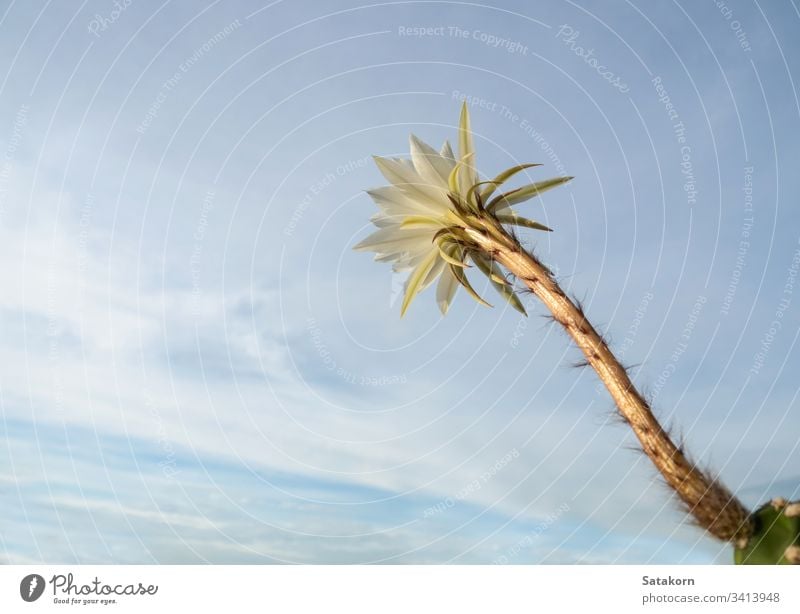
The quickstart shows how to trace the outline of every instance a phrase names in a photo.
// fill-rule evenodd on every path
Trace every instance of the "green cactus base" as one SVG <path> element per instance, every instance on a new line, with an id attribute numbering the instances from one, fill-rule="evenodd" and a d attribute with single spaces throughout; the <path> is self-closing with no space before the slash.
<path id="1" fill-rule="evenodd" d="M 746 544 L 736 545 L 734 553 L 735 564 L 773 565 L 778 564 L 800 564 L 800 501 L 789 503 L 782 499 L 775 499 L 761 507 L 753 513 L 754 529 L 753 535 L 748 539 Z"/>

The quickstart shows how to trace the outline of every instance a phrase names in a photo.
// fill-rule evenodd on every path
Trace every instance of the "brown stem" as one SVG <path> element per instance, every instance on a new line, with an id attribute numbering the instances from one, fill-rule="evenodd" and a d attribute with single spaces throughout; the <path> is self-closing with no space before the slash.
<path id="1" fill-rule="evenodd" d="M 528 252 L 495 221 L 483 218 L 483 229 L 471 229 L 467 231 L 478 247 L 521 281 L 541 300 L 582 351 L 588 363 L 595 371 L 615 402 L 619 413 L 631 427 L 639 441 L 643 450 L 701 527 L 720 540 L 745 543 L 753 530 L 749 511 L 728 489 L 689 460 L 680 447 L 675 445 L 667 432 L 657 420 L 647 402 L 634 386 L 625 370 L 581 310 L 563 291 L 550 272 L 533 254 Z"/>

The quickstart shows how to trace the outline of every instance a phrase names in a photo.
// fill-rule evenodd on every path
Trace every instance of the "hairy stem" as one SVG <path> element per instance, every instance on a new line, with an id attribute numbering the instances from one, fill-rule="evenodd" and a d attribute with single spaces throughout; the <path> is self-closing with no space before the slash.
<path id="1" fill-rule="evenodd" d="M 495 220 L 483 218 L 483 228 L 466 230 L 479 249 L 503 266 L 537 296 L 574 341 L 609 392 L 615 403 L 619 413 L 630 426 L 638 439 L 642 449 L 700 526 L 719 539 L 745 545 L 753 531 L 751 514 L 736 497 L 718 481 L 697 467 L 671 439 L 668 433 L 659 423 L 647 402 L 634 386 L 625 369 L 615 357 L 602 337 L 587 319 L 581 308 L 566 295 L 549 270 L 533 254 L 528 252 Z"/>

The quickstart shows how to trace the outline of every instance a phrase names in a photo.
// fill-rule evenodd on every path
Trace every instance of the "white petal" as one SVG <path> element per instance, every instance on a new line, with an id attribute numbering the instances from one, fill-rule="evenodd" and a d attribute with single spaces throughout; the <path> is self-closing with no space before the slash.
<path id="1" fill-rule="evenodd" d="M 436 300 L 443 315 L 446 315 L 453 298 L 458 288 L 459 284 L 449 267 L 445 267 L 437 285 Z"/>
<path id="2" fill-rule="evenodd" d="M 413 198 L 399 188 L 392 186 L 386 186 L 366 191 L 378 206 L 388 214 L 393 215 L 401 215 L 436 214 L 441 213 L 441 208 L 430 203 L 427 199 L 423 201 Z"/>
<path id="3" fill-rule="evenodd" d="M 375 156 L 375 161 L 379 169 L 387 180 L 408 194 L 413 196 L 422 201 L 427 201 L 441 209 L 449 208 L 446 189 L 436 185 L 432 185 L 417 173 L 410 161 L 383 158 Z"/>
<path id="4" fill-rule="evenodd" d="M 354 246 L 353 250 L 362 251 L 375 251 L 382 254 L 415 251 L 421 246 L 429 247 L 432 237 L 432 232 L 428 229 L 401 229 L 394 226 L 379 229 Z"/>
<path id="5" fill-rule="evenodd" d="M 443 157 L 448 160 L 452 162 L 451 169 L 452 171 L 452 165 L 454 165 L 456 161 L 452 148 L 448 140 L 445 140 L 442 147 L 440 152 Z"/>
<path id="6" fill-rule="evenodd" d="M 435 263 L 423 281 L 420 290 L 422 290 L 430 286 L 442 273 L 444 269 L 446 264 L 444 260 L 440 257 L 438 257 Z M 435 248 L 435 249 L 438 254 L 438 248 Z"/>
<path id="7" fill-rule="evenodd" d="M 447 190 L 447 179 L 453 165 L 431 147 L 413 135 L 410 135 L 410 149 L 413 163 L 417 172 L 426 180 L 433 185 L 436 185 Z"/>
<path id="8" fill-rule="evenodd" d="M 407 270 L 416 266 L 430 254 L 429 244 L 427 245 L 421 245 L 413 250 L 404 252 L 396 255 L 395 262 L 392 269 L 397 272 Z"/>

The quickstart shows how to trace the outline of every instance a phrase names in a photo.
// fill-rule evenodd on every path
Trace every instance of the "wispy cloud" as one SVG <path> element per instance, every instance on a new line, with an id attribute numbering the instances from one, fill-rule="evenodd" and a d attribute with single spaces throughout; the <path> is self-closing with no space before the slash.
<path id="1" fill-rule="evenodd" d="M 471 96 L 483 174 L 523 161 L 564 164 L 579 180 L 566 192 L 534 205 L 556 232 L 535 245 L 633 364 L 639 382 L 660 382 L 654 401 L 665 421 L 682 424 L 690 447 L 755 504 L 768 493 L 792 496 L 797 437 L 787 425 L 796 408 L 797 312 L 792 304 L 757 376 L 745 377 L 783 294 L 794 251 L 796 213 L 777 199 L 800 188 L 788 165 L 797 145 L 782 138 L 795 124 L 778 50 L 759 14 L 737 7 L 753 46 L 757 72 L 743 58 L 725 20 L 706 7 L 692 14 L 718 54 L 712 57 L 700 37 L 670 49 L 671 32 L 688 31 L 680 13 L 647 7 L 663 38 L 631 7 L 602 8 L 604 27 L 585 10 L 561 4 L 540 6 L 534 22 L 491 7 L 461 6 L 446 15 L 458 27 L 517 41 L 529 51 L 514 53 L 472 38 L 399 36 L 396 24 L 441 24 L 441 7 L 417 5 L 359 9 L 292 30 L 309 16 L 286 3 L 274 6 L 267 43 L 261 14 L 235 3 L 197 15 L 175 6 L 133 40 L 147 9 L 133 7 L 98 38 L 86 29 L 94 15 L 79 15 L 54 54 L 44 31 L 62 31 L 73 9 L 49 8 L 20 54 L 0 53 L 0 67 L 12 76 L 0 98 L 0 154 L 2 199 L 0 203 L 0 361 L 0 508 L 0 555 L 10 562 L 551 562 L 709 562 L 727 555 L 682 521 L 622 426 L 610 424 L 611 406 L 590 373 L 567 368 L 575 353 L 531 301 L 531 318 L 462 301 L 443 320 L 425 295 L 403 321 L 397 319 L 397 277 L 349 248 L 367 232 L 373 207 L 362 190 L 382 183 L 367 155 L 402 153 L 409 131 L 436 142 L 453 137 L 458 95 Z M 734 268 L 742 226 L 743 164 L 754 165 L 759 206 L 745 266 L 728 314 L 720 311 Z M 687 207 L 679 145 L 651 80 L 662 77 L 690 131 L 692 159 L 703 199 Z M 238 16 L 242 24 L 198 61 L 166 99 L 144 134 L 135 131 L 169 76 L 203 43 Z M 624 96 L 554 34 L 566 22 L 631 89 Z M 15 4 L 0 32 L 33 22 L 29 9 Z M 791 59 L 795 41 L 778 31 L 782 51 Z M 786 124 L 772 140 L 767 111 Z M 672 358 L 691 317 L 691 342 Z M 176 39 L 165 23 L 187 24 Z M 3 50 L 23 41 L 0 35 Z M 13 120 L 26 104 L 25 126 Z"/>

